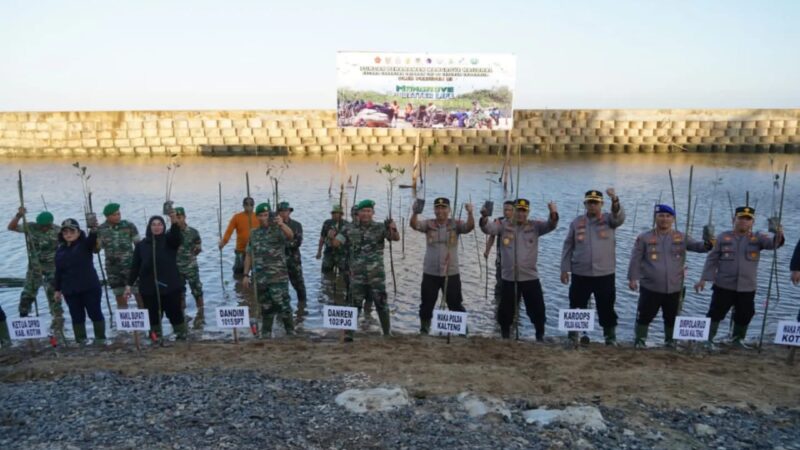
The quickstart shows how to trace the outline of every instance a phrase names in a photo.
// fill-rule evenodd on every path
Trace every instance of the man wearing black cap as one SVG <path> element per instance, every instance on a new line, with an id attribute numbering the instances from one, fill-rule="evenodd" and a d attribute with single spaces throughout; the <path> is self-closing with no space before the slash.
<path id="1" fill-rule="evenodd" d="M 603 193 L 597 190 L 586 191 L 584 203 L 587 212 L 573 220 L 568 231 L 563 247 L 561 263 L 561 283 L 566 284 L 570 283 L 570 273 L 572 273 L 572 282 L 569 289 L 570 309 L 587 309 L 590 296 L 594 294 L 600 324 L 603 328 L 605 343 L 609 345 L 616 345 L 616 336 L 617 316 L 614 307 L 616 297 L 615 280 L 615 230 L 624 223 L 625 216 L 624 211 L 613 188 L 608 188 L 606 192 L 612 201 L 611 213 L 602 212 L 603 200 Z M 569 337 L 575 341 L 578 337 L 577 332 L 570 332 Z M 588 336 L 584 335 L 581 340 L 584 344 L 588 343 Z"/>
<path id="2" fill-rule="evenodd" d="M 283 201 L 278 204 L 277 210 L 283 221 L 293 232 L 293 238 L 287 241 L 286 248 L 286 264 L 291 285 L 296 292 L 298 301 L 297 308 L 297 314 L 299 318 L 304 315 L 307 299 L 302 267 L 302 260 L 300 250 L 303 238 L 303 232 L 301 223 L 291 218 L 291 214 L 293 209 L 288 202 Z"/>
<path id="3" fill-rule="evenodd" d="M 713 248 L 707 257 L 701 280 L 695 284 L 695 289 L 698 293 L 704 289 L 706 281 L 713 281 L 711 303 L 706 317 L 712 318 L 708 343 L 709 348 L 714 349 L 714 339 L 720 323 L 726 316 L 732 306 L 734 310 L 733 317 L 734 322 L 733 345 L 743 348 L 748 348 L 744 343 L 749 324 L 755 313 L 754 301 L 757 284 L 757 271 L 761 250 L 779 248 L 785 241 L 781 226 L 773 237 L 765 233 L 752 233 L 755 214 L 755 208 L 746 206 L 735 209 L 734 230 L 724 232 L 719 235 Z"/>
<path id="4" fill-rule="evenodd" d="M 473 205 L 467 202 L 464 206 L 468 214 L 467 222 L 450 218 L 451 211 L 449 199 L 442 197 L 434 199 L 434 219 L 420 219 L 419 215 L 422 211 L 421 201 L 417 200 L 414 205 L 413 212 L 410 221 L 411 228 L 426 234 L 427 242 L 423 268 L 423 276 L 421 286 L 421 302 L 419 310 L 420 324 L 420 333 L 429 334 L 432 317 L 439 291 L 443 292 L 449 310 L 464 312 L 458 261 L 458 235 L 471 232 L 474 228 Z"/>
<path id="5" fill-rule="evenodd" d="M 514 203 L 515 212 L 512 220 L 488 222 L 488 211 L 481 210 L 480 228 L 484 233 L 501 238 L 502 281 L 502 297 L 498 312 L 497 319 L 501 329 L 501 334 L 504 339 L 510 338 L 510 328 L 517 314 L 520 297 L 524 298 L 527 313 L 535 328 L 536 340 L 541 342 L 544 336 L 546 317 L 542 290 L 537 267 L 539 237 L 552 231 L 557 227 L 559 218 L 555 202 L 548 203 L 549 216 L 547 221 L 529 220 L 530 202 L 526 199 L 519 198 Z"/>
<path id="6" fill-rule="evenodd" d="M 489 235 L 487 241 L 483 257 L 488 258 L 492 247 L 496 244 L 497 245 L 495 262 L 495 277 L 496 281 L 494 290 L 495 320 L 497 317 L 497 309 L 499 306 L 502 296 L 502 285 L 501 250 L 501 240 L 497 240 L 495 235 Z M 496 222 L 500 222 L 506 220 L 512 220 L 514 212 L 514 200 L 508 200 L 503 202 L 503 215 L 495 219 Z"/>
<path id="7" fill-rule="evenodd" d="M 675 211 L 670 205 L 659 204 L 654 207 L 655 221 L 655 228 L 642 233 L 637 237 L 631 257 L 628 272 L 629 288 L 640 293 L 638 305 L 635 332 L 635 348 L 645 348 L 649 325 L 661 309 L 663 313 L 665 343 L 669 348 L 674 346 L 673 334 L 675 319 L 678 313 L 681 294 L 684 284 L 684 275 L 687 250 L 699 253 L 707 253 L 713 246 L 712 242 L 704 242 L 695 240 L 674 229 Z"/>

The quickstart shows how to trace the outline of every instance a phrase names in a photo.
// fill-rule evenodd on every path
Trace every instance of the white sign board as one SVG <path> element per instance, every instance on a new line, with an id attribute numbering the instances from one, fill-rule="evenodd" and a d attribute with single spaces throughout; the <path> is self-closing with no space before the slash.
<path id="1" fill-rule="evenodd" d="M 114 314 L 114 318 L 116 325 L 118 331 L 146 331 L 150 330 L 149 313 L 147 309 L 124 309 L 122 310 L 117 310 Z"/>
<path id="2" fill-rule="evenodd" d="M 245 328 L 249 326 L 249 311 L 247 307 L 218 307 L 216 310 L 216 323 L 219 328 Z"/>
<path id="3" fill-rule="evenodd" d="M 357 330 L 358 312 L 358 308 L 353 307 L 325 305 L 323 308 L 323 327 L 325 328 L 351 330 Z"/>
<path id="4" fill-rule="evenodd" d="M 458 312 L 443 310 L 434 310 L 433 312 L 432 331 L 444 333 L 465 335 L 467 332 L 467 313 L 463 312 Z"/>
<path id="5" fill-rule="evenodd" d="M 586 332 L 594 330 L 595 315 L 596 311 L 587 309 L 559 309 L 558 329 L 561 331 L 577 331 Z"/>
<path id="6" fill-rule="evenodd" d="M 33 317 L 23 318 L 10 320 L 8 324 L 9 328 L 10 336 L 12 340 L 39 339 L 48 337 L 40 319 Z"/>
<path id="7" fill-rule="evenodd" d="M 800 346 L 800 322 L 790 321 L 779 321 L 774 343 L 782 345 Z"/>
<path id="8" fill-rule="evenodd" d="M 704 317 L 693 317 L 677 316 L 675 322 L 675 326 L 672 339 L 679 340 L 704 341 L 709 339 L 710 327 L 711 319 Z"/>

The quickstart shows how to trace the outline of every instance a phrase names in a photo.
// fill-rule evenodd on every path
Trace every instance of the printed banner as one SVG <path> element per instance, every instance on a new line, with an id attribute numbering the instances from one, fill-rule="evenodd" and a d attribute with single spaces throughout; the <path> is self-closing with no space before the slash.
<path id="1" fill-rule="evenodd" d="M 509 54 L 448 54 L 361 52 L 338 52 L 337 57 L 337 106 L 339 127 L 432 128 L 512 129 L 513 125 L 513 112 L 512 101 L 516 72 L 516 56 Z"/>

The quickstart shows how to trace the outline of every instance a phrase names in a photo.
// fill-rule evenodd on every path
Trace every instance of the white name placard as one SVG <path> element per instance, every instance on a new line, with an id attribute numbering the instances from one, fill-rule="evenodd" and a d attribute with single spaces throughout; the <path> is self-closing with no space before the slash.
<path id="1" fill-rule="evenodd" d="M 47 334 L 40 319 L 35 317 L 13 319 L 8 322 L 10 336 L 12 340 L 39 339 L 46 338 Z"/>
<path id="2" fill-rule="evenodd" d="M 558 329 L 561 331 L 579 331 L 584 332 L 593 331 L 596 311 L 587 309 L 559 309 Z"/>
<path id="3" fill-rule="evenodd" d="M 782 345 L 800 346 L 800 322 L 790 321 L 779 321 L 774 343 Z"/>
<path id="4" fill-rule="evenodd" d="M 439 332 L 444 333 L 465 335 L 467 332 L 467 313 L 443 310 L 434 310 L 433 313 L 432 328 L 432 332 Z"/>
<path id="5" fill-rule="evenodd" d="M 329 305 L 325 305 L 323 308 L 323 327 L 325 328 L 351 330 L 357 330 L 358 314 L 358 309 L 354 307 L 337 306 Z"/>
<path id="6" fill-rule="evenodd" d="M 219 328 L 245 328 L 249 326 L 249 311 L 247 307 L 218 307 L 216 310 L 216 323 Z"/>
<path id="7" fill-rule="evenodd" d="M 114 318 L 116 325 L 118 331 L 146 331 L 150 330 L 149 314 L 147 309 L 124 309 L 122 310 L 117 310 L 114 314 Z"/>
<path id="8" fill-rule="evenodd" d="M 673 339 L 678 340 L 705 341 L 709 338 L 711 319 L 704 317 L 694 317 L 678 316 L 675 320 L 675 327 L 673 333 Z"/>

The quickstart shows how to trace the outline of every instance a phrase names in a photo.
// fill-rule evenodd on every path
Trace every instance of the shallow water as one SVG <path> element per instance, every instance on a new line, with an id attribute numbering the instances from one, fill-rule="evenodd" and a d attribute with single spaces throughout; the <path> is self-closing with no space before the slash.
<path id="1" fill-rule="evenodd" d="M 774 285 L 767 332 L 773 332 L 777 320 L 795 318 L 800 291 L 789 283 L 789 261 L 800 231 L 795 219 L 800 212 L 800 203 L 796 186 L 798 156 L 779 155 L 772 165 L 767 155 L 724 155 L 690 154 L 668 155 L 625 154 L 613 155 L 523 156 L 520 195 L 533 201 L 532 217 L 546 216 L 546 201 L 556 200 L 562 218 L 557 230 L 540 239 L 539 269 L 546 298 L 549 334 L 557 336 L 557 309 L 568 307 L 567 288 L 559 282 L 559 262 L 564 235 L 581 204 L 584 191 L 614 186 L 627 212 L 627 222 L 617 231 L 617 311 L 620 317 L 619 337 L 631 339 L 638 295 L 628 290 L 625 277 L 632 244 L 637 233 L 651 226 L 651 205 L 661 196 L 663 202 L 671 203 L 668 169 L 672 168 L 676 189 L 679 228 L 684 231 L 690 165 L 694 165 L 693 194 L 699 197 L 693 234 L 699 238 L 714 197 L 714 223 L 718 233 L 730 227 L 729 191 L 735 206 L 745 203 L 745 191 L 750 191 L 750 203 L 758 209 L 757 229 L 766 229 L 766 218 L 772 206 L 772 174 L 790 164 L 784 209 L 787 246 L 778 251 L 780 303 L 776 306 Z M 239 210 L 245 191 L 245 172 L 249 172 L 252 193 L 258 203 L 272 196 L 266 172 L 269 165 L 279 165 L 283 159 L 246 157 L 212 158 L 183 158 L 175 178 L 172 196 L 175 204 L 186 207 L 188 223 L 199 230 L 205 247 L 199 261 L 211 331 L 215 331 L 212 309 L 224 302 L 220 277 L 216 210 L 218 182 L 223 184 L 223 229 L 231 215 Z M 279 184 L 281 200 L 290 201 L 295 209 L 292 217 L 304 225 L 303 261 L 310 313 L 303 326 L 308 330 L 321 328 L 319 261 L 314 258 L 321 224 L 329 215 L 329 205 L 338 202 L 338 174 L 333 157 L 291 157 Z M 146 215 L 159 213 L 164 199 L 168 159 L 154 158 L 85 159 L 81 162 L 88 166 L 96 211 L 109 201 L 121 202 L 123 218 L 134 221 L 143 234 Z M 69 159 L 5 159 L 0 167 L 0 186 L 6 194 L 0 200 L 3 224 L 12 218 L 17 206 L 16 171 L 22 169 L 30 221 L 42 208 L 42 195 L 58 222 L 69 216 L 83 221 L 81 184 Z M 430 216 L 434 196 L 453 196 L 455 165 L 460 168 L 458 203 L 471 199 L 477 206 L 489 196 L 489 171 L 500 171 L 501 159 L 493 156 L 437 156 L 430 157 L 426 212 Z M 398 295 L 393 298 L 388 247 L 386 252 L 387 284 L 393 311 L 393 329 L 400 333 L 416 331 L 424 236 L 406 227 L 404 251 L 400 242 L 393 245 Z M 460 256 L 462 285 L 472 333 L 495 334 L 491 296 L 494 279 L 494 250 L 489 259 L 489 300 L 484 295 L 486 275 L 482 257 L 477 257 L 476 242 L 482 253 L 485 236 L 476 228 L 477 235 L 464 235 Z M 407 168 L 398 183 L 410 183 L 411 155 L 375 156 L 348 156 L 347 169 L 353 180 L 359 173 L 358 199 L 371 198 L 376 201 L 376 220 L 386 217 L 386 180 L 375 171 L 378 163 Z M 0 277 L 25 277 L 26 257 L 22 235 L 4 230 L 0 235 Z M 764 252 L 760 268 L 756 313 L 748 336 L 759 335 L 772 258 L 771 252 Z M 705 293 L 687 295 L 685 315 L 704 315 L 711 297 L 708 288 Z M 409 217 L 412 191 L 399 188 L 394 195 L 395 217 Z M 20 289 L 0 289 L 0 303 L 10 317 L 16 317 Z M 689 253 L 687 284 L 696 282 L 706 256 Z M 229 292 L 232 285 L 233 241 L 223 250 L 224 275 Z M 522 315 L 520 334 L 528 340 L 534 334 L 526 315 Z M 496 183 L 491 189 L 497 216 L 504 196 Z M 651 328 L 651 342 L 661 338 L 662 325 L 658 317 Z M 48 315 L 44 293 L 39 292 L 41 314 Z M 332 174 L 336 177 L 332 197 L 327 194 Z M 193 300 L 189 299 L 188 314 L 194 316 Z"/>

